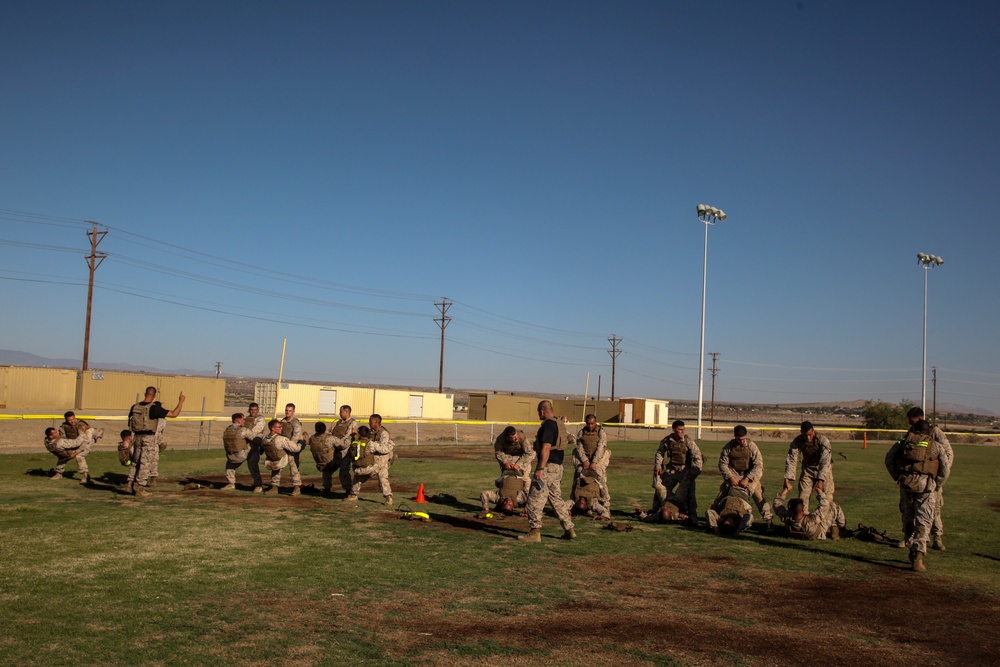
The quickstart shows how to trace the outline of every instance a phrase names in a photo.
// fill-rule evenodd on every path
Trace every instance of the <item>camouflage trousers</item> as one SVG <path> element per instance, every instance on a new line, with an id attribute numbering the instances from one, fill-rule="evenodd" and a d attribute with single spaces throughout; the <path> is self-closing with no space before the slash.
<path id="1" fill-rule="evenodd" d="M 226 478 L 229 484 L 236 484 L 236 472 L 243 463 L 245 462 L 251 475 L 253 486 L 258 487 L 262 486 L 262 481 L 259 464 L 261 453 L 260 447 L 252 443 L 248 449 L 239 452 L 235 454 L 228 454 L 225 469 Z"/>
<path id="2" fill-rule="evenodd" d="M 92 445 L 92 441 L 86 441 L 80 446 L 73 449 L 55 449 L 51 453 L 56 456 L 58 460 L 54 469 L 57 474 L 62 474 L 65 470 L 67 464 L 71 461 L 76 461 L 80 473 L 85 474 L 89 472 L 88 464 L 86 460 L 86 456 L 90 451 Z M 69 457 L 75 453 L 74 457 Z"/>
<path id="3" fill-rule="evenodd" d="M 542 528 L 542 520 L 544 508 L 547 502 L 551 505 L 564 530 L 569 530 L 575 528 L 570 514 L 571 504 L 563 500 L 561 494 L 561 483 L 563 475 L 563 465 L 548 463 L 542 471 L 540 479 L 545 484 L 544 488 L 540 489 L 533 483 L 529 490 L 527 502 L 527 512 L 529 520 L 529 528 L 534 530 Z"/>
<path id="4" fill-rule="evenodd" d="M 760 481 L 754 481 L 747 486 L 746 489 L 760 512 L 762 519 L 766 522 L 770 522 L 773 517 L 771 505 L 764 499 L 763 488 Z M 719 494 L 713 503 L 712 508 L 718 512 L 723 504 L 731 486 L 728 481 L 724 481 L 720 486 Z"/>
<path id="5" fill-rule="evenodd" d="M 799 498 L 803 499 L 805 511 L 809 511 L 810 498 L 812 495 L 816 484 L 819 480 L 809 475 L 803 474 L 799 477 L 798 484 Z M 824 480 L 824 494 L 833 504 L 835 487 L 833 476 L 831 474 L 828 479 Z"/>
<path id="6" fill-rule="evenodd" d="M 300 487 L 302 483 L 301 476 L 298 464 L 298 458 L 297 454 L 287 453 L 278 462 L 267 461 L 266 465 L 271 471 L 270 482 L 271 486 L 276 488 L 280 486 L 281 479 L 283 470 L 287 467 L 290 471 L 293 487 Z"/>
<path id="7" fill-rule="evenodd" d="M 354 470 L 351 481 L 350 494 L 356 496 L 359 494 L 364 483 L 370 480 L 373 476 L 377 478 L 380 491 L 384 497 L 392 496 L 392 491 L 389 479 L 389 465 L 381 462 L 371 466 Z"/>
<path id="8" fill-rule="evenodd" d="M 696 478 L 691 478 L 687 466 L 682 468 L 666 467 L 659 476 L 654 475 L 653 483 L 654 493 L 654 499 L 650 514 L 656 514 L 667 500 L 676 503 L 687 516 L 697 517 L 698 513 L 696 494 Z"/>
<path id="9" fill-rule="evenodd" d="M 353 485 L 352 477 L 351 458 L 344 456 L 339 465 L 338 474 L 339 480 L 345 494 L 346 493 L 351 493 Z"/>
<path id="10" fill-rule="evenodd" d="M 132 462 L 128 478 L 129 483 L 134 481 L 138 486 L 148 486 L 149 478 L 158 476 L 159 447 L 155 435 L 135 435 Z"/>
<path id="11" fill-rule="evenodd" d="M 944 533 L 944 528 L 942 518 L 942 509 L 944 504 L 943 497 L 943 487 L 939 486 L 935 491 L 936 499 L 935 517 L 931 531 L 932 535 L 942 536 Z"/>
<path id="12" fill-rule="evenodd" d="M 912 551 L 926 554 L 929 539 L 935 518 L 937 501 L 937 495 L 935 491 L 916 493 L 900 488 L 900 508 L 904 535 Z"/>

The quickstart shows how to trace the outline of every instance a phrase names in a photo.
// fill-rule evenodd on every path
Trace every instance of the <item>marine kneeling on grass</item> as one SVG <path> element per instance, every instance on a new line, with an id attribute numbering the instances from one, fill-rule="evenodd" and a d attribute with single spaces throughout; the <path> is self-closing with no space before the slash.
<path id="1" fill-rule="evenodd" d="M 810 540 L 825 540 L 829 534 L 830 539 L 837 540 L 841 538 L 841 531 L 846 531 L 846 518 L 840 506 L 831 499 L 831 495 L 819 491 L 816 496 L 819 500 L 819 507 L 812 512 L 806 512 L 805 498 L 799 497 L 791 499 L 786 509 L 784 493 L 778 495 L 773 502 L 773 511 L 784 523 L 792 538 Z"/>
<path id="2" fill-rule="evenodd" d="M 273 418 L 268 424 L 270 432 L 261 442 L 261 446 L 267 460 L 264 465 L 271 470 L 270 486 L 264 493 L 269 495 L 278 493 L 280 485 L 282 471 L 286 467 L 290 468 L 293 488 L 291 495 L 296 496 L 301 494 L 301 475 L 295 457 L 301 448 L 300 444 L 291 440 L 282 434 L 283 422 Z"/>
<path id="3" fill-rule="evenodd" d="M 86 456 L 90 450 L 98 433 L 93 429 L 84 420 L 75 421 L 74 438 L 68 438 L 60 437 L 59 431 L 52 427 L 45 429 L 44 447 L 58 459 L 54 472 L 50 479 L 55 480 L 62 479 L 67 464 L 72 460 L 76 460 L 81 476 L 80 484 L 86 484 L 90 482 L 89 471 Z"/>
<path id="4" fill-rule="evenodd" d="M 481 518 L 488 518 L 492 510 L 508 516 L 514 515 L 520 507 L 524 515 L 528 496 L 529 481 L 517 470 L 504 470 L 495 482 L 496 489 L 483 491 L 480 496 L 482 508 Z"/>
<path id="5" fill-rule="evenodd" d="M 388 471 L 394 456 L 393 452 L 394 444 L 385 431 L 384 438 L 378 439 L 370 426 L 358 426 L 357 436 L 352 443 L 348 455 L 352 461 L 353 476 L 351 489 L 346 501 L 356 501 L 364 483 L 373 477 L 377 477 L 380 490 L 384 498 L 385 505 L 393 505 L 393 500 Z M 369 421 L 381 424 L 381 417 L 373 414 Z"/>
<path id="6" fill-rule="evenodd" d="M 572 515 L 591 516 L 596 520 L 610 520 L 610 499 L 605 482 L 594 469 L 590 468 L 581 471 L 579 475 L 575 478 L 571 492 L 572 505 L 571 510 Z"/>

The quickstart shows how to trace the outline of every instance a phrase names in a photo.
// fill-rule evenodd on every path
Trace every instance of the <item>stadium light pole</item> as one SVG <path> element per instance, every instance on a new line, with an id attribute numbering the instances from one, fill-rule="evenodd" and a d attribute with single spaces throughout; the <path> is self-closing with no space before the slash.
<path id="1" fill-rule="evenodd" d="M 917 255 L 918 263 L 924 270 L 924 295 L 923 328 L 922 368 L 921 385 L 921 409 L 926 412 L 926 394 L 927 362 L 926 358 L 927 346 L 927 324 L 928 302 L 928 274 L 929 270 L 937 266 L 941 266 L 945 261 L 939 256 L 919 252 Z"/>
<path id="2" fill-rule="evenodd" d="M 697 437 L 701 439 L 702 433 L 703 398 L 705 365 L 705 321 L 706 307 L 708 228 L 717 222 L 726 220 L 727 215 L 719 209 L 699 203 L 696 208 L 698 218 L 705 226 L 704 258 L 703 263 L 703 287 L 701 321 L 701 330 L 699 356 L 698 411 L 698 418 Z"/>

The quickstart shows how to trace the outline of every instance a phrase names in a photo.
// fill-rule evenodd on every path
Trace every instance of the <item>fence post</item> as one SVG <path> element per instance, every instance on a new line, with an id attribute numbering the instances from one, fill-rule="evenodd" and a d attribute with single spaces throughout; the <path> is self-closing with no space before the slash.
<path id="1" fill-rule="evenodd" d="M 415 433 L 415 444 L 419 446 L 419 423 L 415 422 L 414 421 Z"/>
<path id="2" fill-rule="evenodd" d="M 456 421 L 455 426 L 455 444 L 457 445 L 459 444 L 458 433 L 458 424 Z"/>
<path id="3" fill-rule="evenodd" d="M 495 441 L 494 430 L 494 426 L 492 422 L 490 425 L 490 442 L 494 442 Z"/>
<path id="4" fill-rule="evenodd" d="M 196 449 L 200 450 L 202 440 L 202 436 L 204 429 L 204 419 L 200 422 L 198 442 L 196 448 Z M 201 411 L 201 416 L 203 419 L 205 414 L 206 402 L 206 397 L 203 396 L 202 406 Z"/>

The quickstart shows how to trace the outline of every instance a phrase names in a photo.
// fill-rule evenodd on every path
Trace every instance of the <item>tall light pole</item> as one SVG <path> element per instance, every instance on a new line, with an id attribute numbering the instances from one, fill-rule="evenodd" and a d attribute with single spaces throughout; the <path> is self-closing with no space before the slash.
<path id="1" fill-rule="evenodd" d="M 918 263 L 924 270 L 924 299 L 923 332 L 922 368 L 921 385 L 921 408 L 926 414 L 926 385 L 927 371 L 926 367 L 927 335 L 928 290 L 928 273 L 931 268 L 942 265 L 944 261 L 941 257 L 921 252 L 917 254 Z"/>
<path id="2" fill-rule="evenodd" d="M 697 437 L 701 439 L 702 431 L 703 397 L 705 365 L 705 325 L 707 278 L 707 262 L 708 232 L 709 226 L 726 219 L 727 215 L 719 209 L 699 203 L 696 208 L 698 218 L 705 226 L 704 258 L 703 265 L 703 291 L 701 321 L 701 331 L 699 355 L 699 385 L 698 408 L 698 424 Z"/>

